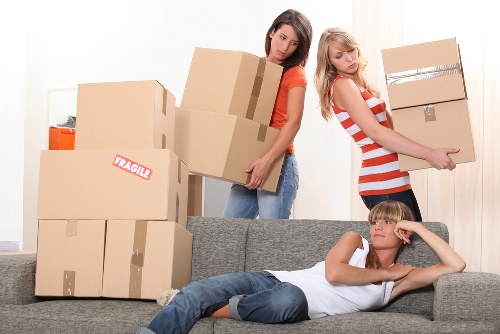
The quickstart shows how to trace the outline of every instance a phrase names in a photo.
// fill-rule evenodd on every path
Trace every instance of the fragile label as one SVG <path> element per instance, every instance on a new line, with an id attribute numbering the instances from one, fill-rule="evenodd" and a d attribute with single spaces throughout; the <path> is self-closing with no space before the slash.
<path id="1" fill-rule="evenodd" d="M 153 171 L 151 169 L 144 166 L 126 158 L 119 155 L 116 155 L 115 159 L 114 160 L 113 165 L 128 172 L 138 176 L 144 179 L 149 180 L 150 177 Z"/>

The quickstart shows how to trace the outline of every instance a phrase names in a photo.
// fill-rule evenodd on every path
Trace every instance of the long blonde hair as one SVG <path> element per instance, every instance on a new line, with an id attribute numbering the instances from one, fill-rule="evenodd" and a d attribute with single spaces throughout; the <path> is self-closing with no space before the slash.
<path id="1" fill-rule="evenodd" d="M 414 221 L 414 215 L 410 208 L 403 203 L 397 201 L 391 200 L 386 200 L 375 205 L 370 211 L 368 216 L 368 220 L 370 223 L 375 222 L 378 220 L 387 220 L 391 221 L 396 222 L 403 220 L 407 220 Z M 366 268 L 379 269 L 381 265 L 380 261 L 376 253 L 371 244 L 367 257 L 366 264 Z"/>
<path id="2" fill-rule="evenodd" d="M 339 28 L 327 28 L 322 34 L 319 41 L 317 55 L 317 64 L 315 76 L 315 85 L 319 96 L 322 116 L 326 121 L 332 117 L 332 109 L 330 91 L 332 85 L 335 78 L 338 74 L 337 69 L 330 63 L 328 51 L 331 44 L 335 43 L 345 50 L 350 50 L 357 47 L 359 63 L 358 70 L 356 74 L 357 78 L 357 83 L 364 87 L 369 93 L 378 95 L 378 90 L 368 82 L 366 78 L 365 69 L 368 63 L 362 54 L 358 44 L 354 37 L 349 33 Z"/>

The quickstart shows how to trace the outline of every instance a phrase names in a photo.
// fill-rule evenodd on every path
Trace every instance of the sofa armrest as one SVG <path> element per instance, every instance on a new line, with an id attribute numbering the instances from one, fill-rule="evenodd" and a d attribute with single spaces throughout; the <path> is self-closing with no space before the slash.
<path id="1" fill-rule="evenodd" d="M 463 272 L 454 274 L 442 275 L 435 283 L 435 292 L 433 310 L 433 318 L 437 321 L 458 321 L 462 320 L 477 321 L 491 321 L 500 323 L 500 275 L 491 273 L 477 272 Z"/>
<path id="2" fill-rule="evenodd" d="M 35 286 L 36 257 L 33 253 L 28 255 L 0 255 L 0 304 L 26 304 L 35 302 L 38 299 L 34 296 Z"/>

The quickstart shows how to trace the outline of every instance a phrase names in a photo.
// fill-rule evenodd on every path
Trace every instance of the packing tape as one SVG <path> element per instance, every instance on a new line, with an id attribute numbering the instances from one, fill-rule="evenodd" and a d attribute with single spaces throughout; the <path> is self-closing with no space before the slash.
<path id="1" fill-rule="evenodd" d="M 253 84 L 252 92 L 249 103 L 246 113 L 246 119 L 253 119 L 255 112 L 259 95 L 260 95 L 260 91 L 262 86 L 264 73 L 265 71 L 266 61 L 264 58 L 260 58 L 257 70 L 254 81 L 254 86 Z"/>
<path id="2" fill-rule="evenodd" d="M 144 265 L 144 261 L 146 241 L 147 231 L 147 226 L 148 222 L 143 220 L 139 220 L 135 222 L 134 242 L 132 254 L 131 253 L 130 269 L 129 292 L 129 298 L 141 298 L 142 274 Z"/>
<path id="3" fill-rule="evenodd" d="M 63 296 L 74 296 L 75 286 L 75 282 L 76 272 L 74 271 L 69 271 L 65 270 L 63 274 Z"/>
<path id="4" fill-rule="evenodd" d="M 163 98 L 162 113 L 166 116 L 167 100 L 167 95 L 168 95 L 166 90 L 164 88 L 163 91 Z"/>
<path id="5" fill-rule="evenodd" d="M 269 127 L 263 124 L 260 124 L 258 133 L 257 137 L 257 141 L 262 142 L 264 142 L 266 138 L 268 128 Z M 252 174 L 250 172 L 247 176 L 247 177 L 246 183 L 248 184 L 250 182 Z"/>
<path id="6" fill-rule="evenodd" d="M 429 104 L 431 105 L 424 106 L 424 116 L 425 122 L 434 121 L 436 121 L 436 117 L 434 105 L 433 104 Z"/>
<path id="7" fill-rule="evenodd" d="M 72 237 L 77 236 L 77 220 L 66 220 L 66 225 L 65 236 L 68 237 Z"/>
<path id="8" fill-rule="evenodd" d="M 460 63 L 451 64 L 447 64 L 411 70 L 398 72 L 390 74 L 386 74 L 386 81 L 387 85 L 401 84 L 414 81 L 423 80 L 436 77 L 444 76 L 448 76 L 462 74 L 462 69 Z"/>
<path id="9" fill-rule="evenodd" d="M 257 141 L 264 142 L 266 138 L 268 126 L 261 124 L 260 125 L 259 130 L 257 138 Z"/>

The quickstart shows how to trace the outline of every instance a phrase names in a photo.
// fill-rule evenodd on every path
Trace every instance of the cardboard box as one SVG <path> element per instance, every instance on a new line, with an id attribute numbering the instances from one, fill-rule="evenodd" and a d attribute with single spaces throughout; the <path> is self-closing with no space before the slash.
<path id="1" fill-rule="evenodd" d="M 245 52 L 215 49 L 195 48 L 180 107 L 203 110 L 242 117 L 265 125 L 269 125 L 282 73 L 283 67 L 267 61 L 262 58 Z"/>
<path id="2" fill-rule="evenodd" d="M 383 61 L 390 104 L 392 110 L 402 108 L 467 98 L 459 49 L 455 38 L 382 50 Z"/>
<path id="3" fill-rule="evenodd" d="M 70 128 L 63 128 L 49 127 L 49 150 L 73 150 L 75 141 L 75 130 Z"/>
<path id="4" fill-rule="evenodd" d="M 450 154 L 450 158 L 456 163 L 461 163 L 475 161 L 473 139 L 470 122 L 465 84 L 459 50 L 455 38 L 445 40 L 406 46 L 382 50 L 382 54 L 394 127 L 397 132 L 418 143 L 433 148 L 460 148 L 460 153 Z M 401 171 L 415 170 L 432 167 L 427 161 L 402 154 L 398 154 Z"/>
<path id="5" fill-rule="evenodd" d="M 189 166 L 190 172 L 203 175 L 226 180 L 241 184 L 245 184 L 249 181 L 251 174 L 246 173 L 245 169 L 253 162 L 269 150 L 279 133 L 279 130 L 240 117 L 204 111 L 181 108 L 176 108 L 176 152 L 182 160 Z M 264 190 L 275 192 L 278 184 L 284 157 L 284 152 L 273 164 L 263 185 Z"/>
<path id="6" fill-rule="evenodd" d="M 164 149 L 116 149 L 110 150 L 41 151 L 38 203 L 38 219 L 139 219 L 176 221 L 184 227 L 187 223 L 187 206 L 188 168 L 172 151 Z"/>
<path id="7" fill-rule="evenodd" d="M 431 105 L 406 108 L 393 110 L 393 120 L 395 129 L 410 139 L 426 146 L 436 148 L 440 147 L 445 148 L 452 148 L 456 147 L 460 148 L 460 152 L 450 156 L 455 163 L 462 163 L 474 161 L 475 159 L 474 149 L 467 105 L 467 100 L 463 99 L 455 101 L 444 102 Z M 404 171 L 428 168 L 433 167 L 425 160 L 416 158 L 399 153 L 400 170 Z M 433 120 L 429 121 L 430 116 Z"/>
<path id="8" fill-rule="evenodd" d="M 161 291 L 172 288 L 180 289 L 191 280 L 192 240 L 192 234 L 177 223 L 165 221 L 110 220 L 107 224 L 103 287 L 103 296 L 116 298 L 156 299 Z"/>
<path id="9" fill-rule="evenodd" d="M 175 97 L 156 80 L 144 81 L 78 84 L 77 113 L 78 121 L 76 127 L 78 134 L 75 145 L 76 149 L 104 149 L 125 148 L 129 149 L 140 148 L 146 149 L 159 148 L 174 149 L 175 109 Z"/>
<path id="10" fill-rule="evenodd" d="M 102 297 L 103 264 L 104 256 L 105 233 L 106 225 L 104 220 L 38 220 L 38 243 L 36 271 L 35 296 L 44 296 L 85 297 Z"/>

